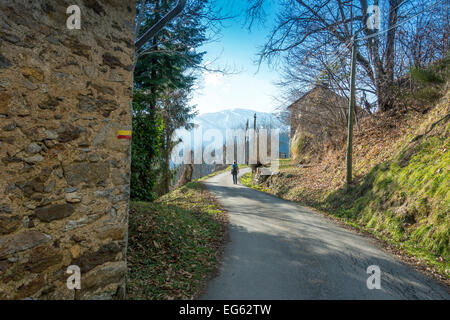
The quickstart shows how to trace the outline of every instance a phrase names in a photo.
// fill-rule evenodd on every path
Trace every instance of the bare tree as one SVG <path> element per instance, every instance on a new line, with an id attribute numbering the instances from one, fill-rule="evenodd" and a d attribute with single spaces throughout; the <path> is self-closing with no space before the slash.
<path id="1" fill-rule="evenodd" d="M 284 81 L 279 84 L 288 89 L 288 96 L 297 96 L 312 88 L 314 84 L 326 82 L 329 87 L 342 92 L 342 95 L 348 95 L 348 80 L 349 56 L 353 35 L 359 31 L 359 49 L 357 53 L 358 73 L 358 86 L 360 97 L 369 96 L 375 97 L 379 111 L 386 111 L 393 108 L 393 90 L 397 77 L 407 69 L 405 62 L 414 53 L 418 60 L 422 63 L 443 55 L 448 35 L 448 20 L 443 19 L 443 14 L 436 16 L 430 12 L 438 7 L 429 2 L 398 0 L 372 1 L 380 10 L 380 26 L 376 28 L 369 28 L 368 23 L 372 17 L 367 0 L 279 0 L 280 11 L 278 15 L 276 25 L 266 43 L 260 52 L 260 63 L 264 60 L 273 65 L 283 62 Z M 249 0 L 249 8 L 247 12 L 250 23 L 261 18 L 266 0 Z M 436 28 L 444 21 L 446 33 Z M 422 12 L 428 17 L 416 20 L 410 18 L 421 17 Z M 436 35 L 431 38 L 427 36 L 428 30 Z M 435 4 L 439 4 L 441 0 L 435 0 Z"/>

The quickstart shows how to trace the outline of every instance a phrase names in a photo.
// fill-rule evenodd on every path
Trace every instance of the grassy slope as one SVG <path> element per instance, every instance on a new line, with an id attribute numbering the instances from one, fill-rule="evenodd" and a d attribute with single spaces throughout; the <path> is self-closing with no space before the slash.
<path id="1" fill-rule="evenodd" d="M 355 154 L 356 183 L 347 191 L 343 179 L 345 175 L 344 157 L 340 156 L 341 149 L 334 158 L 326 157 L 320 162 L 309 168 L 300 168 L 286 160 L 281 167 L 281 174 L 272 177 L 256 188 L 278 195 L 283 198 L 296 201 L 315 207 L 352 225 L 370 232 L 378 237 L 400 248 L 405 252 L 418 258 L 448 279 L 450 275 L 449 254 L 450 222 L 450 175 L 449 102 L 449 91 L 437 107 L 426 116 L 409 119 L 394 129 L 368 136 L 361 135 L 356 137 Z M 249 186 L 251 181 L 247 175 L 242 181 Z"/>
<path id="2" fill-rule="evenodd" d="M 320 207 L 340 217 L 355 221 L 369 229 L 389 238 L 399 244 L 409 252 L 426 259 L 443 273 L 447 268 L 447 275 L 450 275 L 449 265 L 450 211 L 450 175 L 449 170 L 450 158 L 449 154 L 450 140 L 448 136 L 449 123 L 443 125 L 442 132 L 434 136 L 427 136 L 414 146 L 408 145 L 403 148 L 398 156 L 375 166 L 364 178 L 348 190 L 341 188 L 328 194 L 325 200 Z"/>
<path id="3" fill-rule="evenodd" d="M 153 203 L 137 202 L 132 202 L 130 207 L 128 261 L 129 269 L 129 279 L 127 289 L 129 299 L 190 299 L 195 298 L 207 278 L 216 268 L 219 261 L 222 245 L 226 232 L 227 216 L 200 182 L 194 181 L 162 197 Z"/>

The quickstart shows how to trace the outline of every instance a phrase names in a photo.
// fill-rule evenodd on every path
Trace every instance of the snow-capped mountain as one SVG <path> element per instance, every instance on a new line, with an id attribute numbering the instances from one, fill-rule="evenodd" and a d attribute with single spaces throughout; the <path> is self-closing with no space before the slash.
<path id="1" fill-rule="evenodd" d="M 278 114 L 272 113 L 260 112 L 252 110 L 235 108 L 236 109 L 230 109 L 217 112 L 201 114 L 194 119 L 193 123 L 200 125 L 205 130 L 212 128 L 221 130 L 232 129 L 245 128 L 246 122 L 248 119 L 250 128 L 253 128 L 254 115 L 256 112 L 256 117 L 257 127 L 274 128 L 280 129 L 280 133 L 289 132 L 289 127 L 278 118 Z"/>
<path id="2" fill-rule="evenodd" d="M 253 129 L 254 115 L 256 112 L 256 124 L 258 128 L 265 128 L 280 129 L 280 134 L 279 138 L 280 146 L 280 151 L 289 155 L 289 126 L 282 121 L 279 116 L 279 113 L 274 113 L 260 112 L 248 109 L 233 108 L 221 111 L 220 112 L 206 113 L 199 115 L 193 119 L 193 123 L 202 127 L 203 132 L 209 129 L 217 129 L 221 131 L 225 137 L 226 129 L 245 129 L 247 119 L 249 122 L 249 127 Z"/>

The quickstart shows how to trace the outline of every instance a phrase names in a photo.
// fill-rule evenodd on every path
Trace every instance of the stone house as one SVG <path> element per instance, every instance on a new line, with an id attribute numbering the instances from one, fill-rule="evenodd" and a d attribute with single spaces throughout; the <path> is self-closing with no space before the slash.
<path id="1" fill-rule="evenodd" d="M 348 99 L 340 96 L 328 88 L 324 86 L 317 85 L 311 90 L 306 93 L 288 107 L 290 127 L 290 138 L 292 139 L 299 128 L 320 140 L 337 133 L 347 126 Z"/>

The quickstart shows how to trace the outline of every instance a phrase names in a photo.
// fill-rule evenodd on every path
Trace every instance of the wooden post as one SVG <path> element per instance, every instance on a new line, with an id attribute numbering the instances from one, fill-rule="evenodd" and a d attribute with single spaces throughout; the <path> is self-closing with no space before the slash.
<path id="1" fill-rule="evenodd" d="M 247 139 L 248 131 L 249 121 L 247 118 L 245 133 L 244 138 L 244 142 L 245 160 L 245 164 L 248 165 L 249 161 L 249 154 L 248 156 L 249 151 L 249 147 Z"/>
<path id="2" fill-rule="evenodd" d="M 254 136 L 256 140 L 255 145 L 256 143 L 256 161 L 255 170 L 259 162 L 259 142 L 258 135 L 256 129 L 256 119 L 257 117 L 255 112 L 254 115 Z"/>

